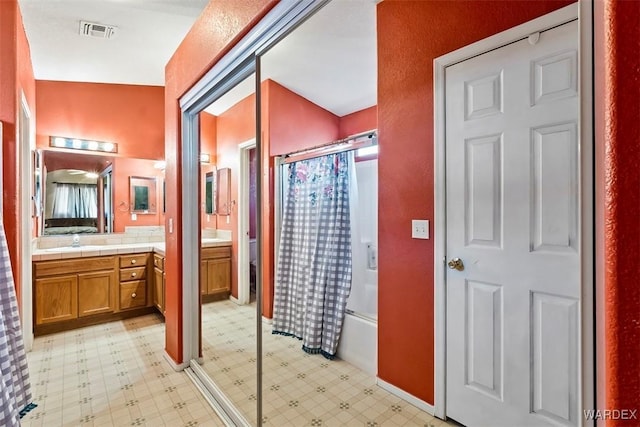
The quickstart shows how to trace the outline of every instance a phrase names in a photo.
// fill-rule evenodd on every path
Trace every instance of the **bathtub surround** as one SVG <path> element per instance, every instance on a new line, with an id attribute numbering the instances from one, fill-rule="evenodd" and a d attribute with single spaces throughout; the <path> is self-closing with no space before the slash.
<path id="1" fill-rule="evenodd" d="M 352 181 L 357 181 L 350 186 L 353 190 L 351 208 L 352 240 L 352 258 L 353 268 L 351 290 L 347 303 L 347 308 L 340 340 L 337 351 L 337 356 L 373 376 L 377 375 L 377 335 L 378 331 L 377 316 L 378 270 L 377 272 L 378 217 L 377 190 L 378 186 L 377 171 L 378 159 L 355 162 L 355 174 L 352 174 Z"/>
<path id="2" fill-rule="evenodd" d="M 351 261 L 350 176 L 350 165 L 354 160 L 353 153 L 343 152 L 291 163 L 289 167 L 289 183 L 282 224 L 275 290 L 273 333 L 298 337 L 303 340 L 303 350 L 309 353 L 320 353 L 331 360 L 336 353 L 351 285 L 352 266 Z"/>

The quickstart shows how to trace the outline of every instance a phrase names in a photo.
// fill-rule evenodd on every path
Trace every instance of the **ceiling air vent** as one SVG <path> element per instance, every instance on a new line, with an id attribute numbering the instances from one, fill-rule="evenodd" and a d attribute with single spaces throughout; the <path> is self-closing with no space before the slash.
<path id="1" fill-rule="evenodd" d="M 114 37 L 116 33 L 117 27 L 111 25 L 107 25 L 96 23 L 89 22 L 85 21 L 80 21 L 80 26 L 79 31 L 80 35 L 97 38 L 110 39 Z"/>

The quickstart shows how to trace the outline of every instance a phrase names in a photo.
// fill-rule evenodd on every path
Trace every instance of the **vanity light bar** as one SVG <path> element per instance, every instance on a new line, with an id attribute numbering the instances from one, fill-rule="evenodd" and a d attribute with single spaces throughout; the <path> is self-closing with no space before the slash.
<path id="1" fill-rule="evenodd" d="M 115 143 L 99 141 L 55 136 L 50 136 L 50 147 L 64 148 L 89 151 L 113 153 L 117 153 L 117 144 Z"/>

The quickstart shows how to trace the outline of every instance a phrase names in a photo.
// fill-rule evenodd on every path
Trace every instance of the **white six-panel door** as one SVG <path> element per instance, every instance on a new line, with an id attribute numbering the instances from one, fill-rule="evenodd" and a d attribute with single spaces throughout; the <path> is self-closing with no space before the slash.
<path id="1" fill-rule="evenodd" d="M 464 269 L 449 269 L 446 278 L 446 416 L 469 426 L 515 426 L 580 425 L 580 359 L 580 258 L 578 116 L 579 112 L 578 79 L 578 23 L 573 21 L 446 68 L 446 242 L 447 262 L 459 257 Z"/>

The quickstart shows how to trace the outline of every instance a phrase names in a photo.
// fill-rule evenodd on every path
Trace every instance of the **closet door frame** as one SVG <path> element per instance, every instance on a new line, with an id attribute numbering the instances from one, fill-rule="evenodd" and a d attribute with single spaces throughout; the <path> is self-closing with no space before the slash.
<path id="1" fill-rule="evenodd" d="M 198 193 L 191 190 L 198 187 L 199 173 L 199 113 L 233 87 L 255 72 L 256 82 L 256 136 L 261 135 L 261 117 L 260 60 L 262 55 L 329 2 L 329 0 L 302 0 L 297 2 L 280 2 L 259 22 L 187 92 L 179 100 L 181 111 L 181 134 L 182 148 L 179 160 L 181 167 L 182 226 L 182 250 L 181 256 L 182 272 L 182 301 L 183 364 L 177 367 L 185 369 L 190 376 L 203 387 L 205 392 L 214 400 L 209 402 L 224 421 L 237 425 L 248 425 L 247 421 L 216 386 L 200 366 L 201 343 L 200 326 L 201 319 L 199 281 L 199 216 Z M 262 425 L 262 329 L 261 325 L 262 287 L 256 285 L 256 344 L 257 356 L 256 367 L 257 385 L 256 396 L 258 426 Z M 258 159 L 257 178 L 257 247 L 261 249 L 262 219 L 262 159 L 264 155 L 261 139 L 256 137 L 256 147 Z M 256 264 L 256 283 L 262 284 L 262 254 L 258 250 Z M 174 221 L 169 218 L 169 234 Z"/>

